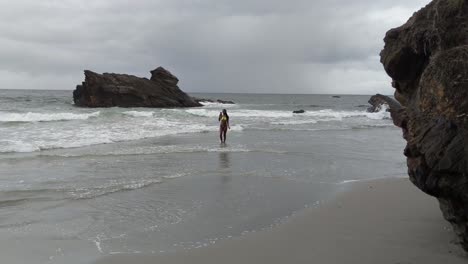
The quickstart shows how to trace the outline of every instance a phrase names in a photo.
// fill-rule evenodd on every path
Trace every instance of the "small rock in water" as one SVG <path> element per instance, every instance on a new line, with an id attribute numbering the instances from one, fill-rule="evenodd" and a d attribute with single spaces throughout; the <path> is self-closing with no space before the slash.
<path id="1" fill-rule="evenodd" d="M 305 113 L 305 110 L 301 110 L 303 109 L 299 110 L 293 111 L 294 114 L 300 114 Z"/>

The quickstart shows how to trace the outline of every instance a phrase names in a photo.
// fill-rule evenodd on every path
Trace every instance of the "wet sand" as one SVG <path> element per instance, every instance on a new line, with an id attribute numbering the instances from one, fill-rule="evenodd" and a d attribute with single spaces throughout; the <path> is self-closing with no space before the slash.
<path id="1" fill-rule="evenodd" d="M 333 200 L 326 202 L 315 208 L 308 209 L 298 214 L 287 222 L 273 229 L 249 234 L 241 237 L 223 241 L 208 247 L 168 254 L 150 255 L 116 255 L 99 259 L 97 264 L 120 264 L 129 263 L 134 264 L 217 263 L 271 263 L 307 263 L 330 264 L 353 263 L 365 264 L 384 263 L 394 264 L 467 263 L 468 260 L 455 242 L 455 237 L 449 225 L 442 217 L 436 200 L 422 193 L 406 179 L 387 179 L 352 183 L 349 190 Z"/>

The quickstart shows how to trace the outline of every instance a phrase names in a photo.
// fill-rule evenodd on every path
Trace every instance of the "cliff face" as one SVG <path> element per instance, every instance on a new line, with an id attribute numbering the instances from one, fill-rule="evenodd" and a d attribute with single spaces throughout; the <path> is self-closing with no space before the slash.
<path id="1" fill-rule="evenodd" d="M 388 31 L 385 37 L 385 47 L 381 53 L 381 60 L 387 73 L 393 80 L 393 85 L 396 90 L 395 97 L 404 108 L 393 114 L 395 124 L 403 129 L 403 136 L 408 141 L 404 153 L 407 157 L 408 172 L 412 182 L 423 191 L 437 198 L 444 216 L 453 226 L 460 239 L 462 245 L 468 252 L 468 0 L 435 0 L 416 13 L 403 26 Z"/>
<path id="2" fill-rule="evenodd" d="M 88 70 L 85 71 L 85 80 L 82 85 L 78 85 L 73 93 L 74 101 L 76 106 L 89 107 L 112 107 L 116 106 L 123 107 L 189 107 L 202 106 L 178 88 L 177 84 L 179 80 L 168 71 L 161 67 L 151 71 L 151 79 L 137 77 L 129 75 L 108 73 L 98 74 Z"/>

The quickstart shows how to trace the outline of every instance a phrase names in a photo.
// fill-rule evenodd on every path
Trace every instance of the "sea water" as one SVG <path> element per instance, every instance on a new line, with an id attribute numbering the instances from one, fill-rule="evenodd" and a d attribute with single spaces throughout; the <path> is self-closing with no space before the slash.
<path id="1" fill-rule="evenodd" d="M 352 181 L 389 177 L 400 177 L 405 174 L 404 145 L 400 130 L 394 127 L 386 109 L 376 113 L 366 113 L 368 96 L 342 95 L 336 98 L 329 95 L 203 94 L 192 94 L 196 97 L 236 101 L 235 106 L 205 102 L 203 107 L 178 109 L 134 108 L 78 108 L 73 105 L 71 91 L 36 91 L 0 90 L 0 250 L 3 259 L 9 263 L 90 263 L 100 256 L 125 253 L 161 253 L 200 247 L 274 226 L 295 212 L 332 198 Z M 224 108 L 228 111 L 231 126 L 225 146 L 219 143 L 218 114 Z M 299 109 L 305 110 L 305 114 L 292 114 Z"/>

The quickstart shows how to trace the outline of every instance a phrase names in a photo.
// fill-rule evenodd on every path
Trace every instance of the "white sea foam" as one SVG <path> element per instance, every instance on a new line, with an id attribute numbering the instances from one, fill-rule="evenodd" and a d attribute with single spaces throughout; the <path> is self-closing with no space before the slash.
<path id="1" fill-rule="evenodd" d="M 124 149 L 120 149 L 111 153 L 106 153 L 106 155 L 136 155 L 149 154 L 172 153 L 184 153 L 207 152 L 251 152 L 253 151 L 244 146 L 226 147 L 201 146 L 174 145 L 170 145 L 168 146 L 160 146 L 144 147 L 146 146 L 141 147 Z"/>
<path id="2" fill-rule="evenodd" d="M 405 179 L 408 177 L 406 176 L 398 175 L 396 176 L 390 176 L 382 177 L 378 177 L 363 179 L 362 179 L 344 180 L 340 182 L 336 183 L 339 184 L 346 184 L 360 182 L 366 182 L 378 180 L 387 179 Z"/>
<path id="3" fill-rule="evenodd" d="M 261 153 L 284 154 L 288 152 L 272 149 L 250 149 L 243 145 L 223 147 L 215 146 L 200 146 L 180 145 L 158 146 L 141 146 L 137 145 L 134 147 L 119 148 L 111 151 L 96 152 L 92 154 L 86 153 L 57 153 L 43 154 L 43 156 L 71 157 L 98 156 L 110 156 L 133 155 L 144 155 L 163 154 L 186 153 L 242 153 L 257 152 Z M 163 178 L 176 178 L 185 176 L 185 174 L 164 176 Z"/>
<path id="4" fill-rule="evenodd" d="M 100 112 L 96 112 L 83 114 L 67 113 L 39 113 L 29 112 L 27 113 L 0 113 L 0 122 L 45 122 L 56 121 L 79 120 L 85 120 L 92 117 L 96 117 L 100 115 Z"/>
<path id="5" fill-rule="evenodd" d="M 320 118 L 327 118 L 330 120 L 341 120 L 344 118 L 362 117 L 366 117 L 370 119 L 385 119 L 390 118 L 390 113 L 386 112 L 386 108 L 382 108 L 379 112 L 373 113 L 371 113 L 363 111 L 337 111 L 329 109 L 322 110 L 316 111 L 309 111 L 301 115 Z"/>
<path id="6" fill-rule="evenodd" d="M 31 152 L 43 150 L 84 147 L 94 145 L 137 140 L 172 135 L 193 133 L 214 132 L 219 130 L 218 125 L 208 125 L 204 124 L 175 121 L 171 121 L 164 118 L 154 118 L 148 119 L 144 118 L 135 118 L 135 122 L 125 123 L 126 122 L 106 123 L 97 125 L 91 124 L 84 124 L 78 129 L 58 129 L 54 127 L 49 127 L 34 131 L 24 130 L 19 133 L 15 131 L 9 137 L 14 139 L 0 141 L 0 153 L 17 152 Z M 232 125 L 231 131 L 239 132 L 243 130 L 242 125 Z"/>
<path id="7" fill-rule="evenodd" d="M 290 112 L 277 110 L 233 110 L 235 111 L 228 112 L 229 116 L 236 117 L 249 117 L 256 118 L 254 117 L 263 118 L 271 118 L 292 117 L 294 113 Z M 186 112 L 196 116 L 207 117 L 218 117 L 220 112 L 216 110 L 204 109 L 187 109 Z"/>
<path id="8" fill-rule="evenodd" d="M 134 117 L 152 117 L 154 114 L 154 112 L 144 111 L 127 111 L 122 113 L 125 115 L 126 115 Z"/>
<path id="9" fill-rule="evenodd" d="M 213 102 L 201 101 L 200 104 L 207 108 L 215 108 L 219 109 L 230 108 L 234 108 L 239 106 L 235 104 L 224 104 L 216 102 Z"/>
<path id="10" fill-rule="evenodd" d="M 12 113 L 0 112 L 0 122 L 34 122 L 34 128 L 13 123 L 6 126 L 0 126 L 0 132 L 5 140 L 0 141 L 0 153 L 17 152 L 30 152 L 53 149 L 84 147 L 94 145 L 153 138 L 172 135 L 197 133 L 216 132 L 220 130 L 217 120 L 219 113 L 219 108 L 212 108 L 208 107 L 185 109 L 167 109 L 135 110 L 123 111 L 118 108 L 101 110 L 101 112 L 79 113 Z M 386 126 L 387 121 L 380 120 L 389 118 L 389 114 L 384 107 L 378 113 L 369 113 L 362 111 L 345 111 L 326 109 L 314 111 L 307 111 L 303 114 L 294 114 L 290 111 L 284 110 L 271 110 L 243 109 L 239 107 L 228 111 L 232 118 L 230 131 L 239 132 L 245 129 L 258 130 L 276 130 L 311 131 L 327 129 L 356 128 L 371 128 L 377 126 Z M 78 120 L 74 122 L 39 123 L 49 121 L 65 121 L 68 120 Z M 220 151 L 216 149 L 206 150 L 202 151 Z M 323 124 L 323 122 L 336 121 L 332 123 Z M 339 121 L 343 121 L 342 125 Z"/>
<path id="11" fill-rule="evenodd" d="M 391 119 L 390 113 L 387 111 L 388 107 L 385 103 L 384 105 L 382 105 L 378 112 L 372 113 L 367 113 L 367 117 L 371 119 Z"/>
<path id="12" fill-rule="evenodd" d="M 182 173 L 178 173 L 176 174 L 164 176 L 162 177 L 165 179 L 173 179 L 182 177 L 186 175 L 187 174 Z"/>
<path id="13" fill-rule="evenodd" d="M 284 120 L 286 121 L 271 122 L 271 124 L 276 125 L 298 125 L 311 124 L 315 124 L 319 121 L 315 120 Z"/>
<path id="14" fill-rule="evenodd" d="M 20 153 L 32 152 L 40 150 L 40 148 L 39 148 L 33 144 L 24 142 L 20 140 L 0 140 L 0 153 L 3 152 L 22 152 Z"/>
<path id="15" fill-rule="evenodd" d="M 161 179 L 140 179 L 138 180 L 120 180 L 122 181 L 117 180 L 113 180 L 100 186 L 95 186 L 87 188 L 79 188 L 69 191 L 68 193 L 72 198 L 77 199 L 89 199 L 117 192 L 124 191 L 129 191 L 143 188 L 155 184 L 161 183 Z"/>
<path id="16" fill-rule="evenodd" d="M 322 121 L 321 118 L 325 121 L 336 120 L 342 120 L 343 118 L 360 117 L 366 117 L 370 119 L 380 119 L 389 118 L 390 116 L 388 112 L 386 112 L 386 108 L 382 108 L 380 112 L 374 113 L 370 113 L 362 111 L 336 111 L 331 109 L 327 109 L 315 111 L 308 111 L 302 114 L 293 114 L 292 111 L 270 110 L 234 110 L 228 113 L 231 117 L 250 118 L 268 118 L 272 119 L 285 118 L 296 118 L 313 117 L 317 119 L 308 122 L 318 121 Z M 219 111 L 215 110 L 207 109 L 187 109 L 186 112 L 196 116 L 216 118 L 219 114 Z"/>

